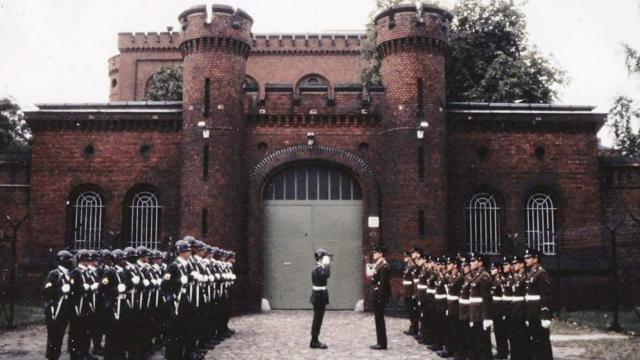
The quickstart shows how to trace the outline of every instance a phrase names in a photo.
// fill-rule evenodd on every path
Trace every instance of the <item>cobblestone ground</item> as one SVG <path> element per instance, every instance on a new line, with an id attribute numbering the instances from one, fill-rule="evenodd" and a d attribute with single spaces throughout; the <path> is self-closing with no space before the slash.
<path id="1" fill-rule="evenodd" d="M 317 359 L 321 356 L 333 359 L 420 359 L 427 360 L 440 358 L 410 337 L 402 333 L 408 327 L 408 320 L 388 317 L 386 319 L 389 344 L 389 351 L 373 351 L 368 347 L 376 342 L 373 315 L 346 311 L 328 311 L 325 316 L 320 339 L 330 347 L 326 350 L 313 350 L 309 348 L 310 326 L 312 318 L 312 311 L 275 311 L 267 314 L 247 315 L 233 318 L 230 326 L 238 332 L 232 338 L 228 339 L 207 354 L 207 359 L 250 359 L 254 360 L 271 359 L 285 359 L 290 360 Z M 46 341 L 46 330 L 43 325 L 26 327 L 17 331 L 0 333 L 0 359 L 44 359 L 44 352 Z M 554 348 L 555 359 L 581 359 L 581 348 L 561 348 Z M 159 353 L 154 356 L 153 360 L 161 360 L 163 355 Z"/>

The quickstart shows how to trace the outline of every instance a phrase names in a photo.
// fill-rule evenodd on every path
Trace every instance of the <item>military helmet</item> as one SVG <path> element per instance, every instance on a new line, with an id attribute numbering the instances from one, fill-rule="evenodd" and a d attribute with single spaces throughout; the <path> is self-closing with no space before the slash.
<path id="1" fill-rule="evenodd" d="M 126 254 L 126 256 L 129 261 L 131 261 L 135 260 L 138 256 L 138 254 L 135 248 L 131 247 L 127 247 L 123 250 Z"/>
<path id="2" fill-rule="evenodd" d="M 88 250 L 82 249 L 81 249 L 77 251 L 76 256 L 77 260 L 80 261 L 86 261 L 90 260 L 91 256 Z"/>
<path id="3" fill-rule="evenodd" d="M 236 253 L 235 252 L 230 250 L 228 256 L 228 258 L 234 258 L 236 257 Z"/>
<path id="4" fill-rule="evenodd" d="M 111 253 L 111 254 L 115 260 L 119 261 L 120 260 L 125 260 L 126 258 L 126 254 L 123 250 L 119 249 L 114 249 Z"/>
<path id="5" fill-rule="evenodd" d="M 113 259 L 113 257 L 111 251 L 107 249 L 104 249 L 100 250 L 100 255 L 102 259 Z"/>
<path id="6" fill-rule="evenodd" d="M 89 255 L 89 260 L 99 260 L 100 256 L 100 255 L 97 250 L 90 249 L 89 251 L 88 249 Z"/>
<path id="7" fill-rule="evenodd" d="M 144 246 L 139 246 L 136 250 L 137 253 L 139 257 L 148 257 L 151 255 L 151 251 L 147 248 Z"/>
<path id="8" fill-rule="evenodd" d="M 163 257 L 162 253 L 158 250 L 152 250 L 150 256 L 151 259 L 162 259 Z"/>
<path id="9" fill-rule="evenodd" d="M 61 250 L 56 253 L 56 256 L 58 264 L 63 266 L 67 268 L 71 267 L 73 263 L 73 256 L 70 251 L 65 250 Z"/>
<path id="10" fill-rule="evenodd" d="M 181 253 L 185 252 L 190 251 L 190 247 L 188 242 L 184 240 L 180 240 L 175 243 L 176 251 L 178 254 Z"/>
<path id="11" fill-rule="evenodd" d="M 328 252 L 325 250 L 321 248 L 318 248 L 314 253 L 314 258 L 317 260 L 319 260 L 323 258 L 323 257 L 328 255 Z"/>
<path id="12" fill-rule="evenodd" d="M 200 240 L 196 240 L 196 242 L 195 247 L 197 251 L 206 250 L 207 245 L 202 241 Z"/>

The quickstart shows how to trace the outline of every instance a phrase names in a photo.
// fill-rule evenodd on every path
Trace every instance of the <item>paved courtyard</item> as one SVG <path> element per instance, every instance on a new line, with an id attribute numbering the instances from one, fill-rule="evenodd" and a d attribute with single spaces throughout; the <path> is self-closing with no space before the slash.
<path id="1" fill-rule="evenodd" d="M 401 333 L 407 328 L 407 320 L 387 317 L 387 325 L 389 344 L 389 351 L 370 351 L 369 346 L 375 343 L 375 332 L 373 316 L 369 314 L 346 311 L 330 311 L 326 314 L 320 339 L 330 346 L 328 350 L 313 350 L 308 347 L 310 327 L 312 316 L 312 311 L 275 311 L 267 314 L 247 315 L 233 318 L 230 325 L 237 331 L 236 335 L 222 343 L 207 355 L 207 359 L 251 359 L 255 360 L 266 359 L 290 359 L 294 360 L 311 359 L 315 360 L 322 356 L 333 359 L 369 359 L 376 358 L 399 359 L 441 359 L 410 337 Z M 0 333 L 0 359 L 43 359 L 46 340 L 46 330 L 44 326 L 38 325 L 11 332 Z M 554 348 L 555 359 L 581 359 L 581 348 L 573 343 L 566 347 Z M 163 359 L 162 355 L 158 353 L 153 359 Z"/>

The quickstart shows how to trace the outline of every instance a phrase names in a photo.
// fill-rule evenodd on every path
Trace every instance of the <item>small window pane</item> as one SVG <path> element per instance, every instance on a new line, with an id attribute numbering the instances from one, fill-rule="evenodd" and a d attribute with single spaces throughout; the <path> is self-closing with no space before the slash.
<path id="1" fill-rule="evenodd" d="M 295 188 L 296 183 L 295 178 L 295 171 L 293 170 L 289 170 L 285 172 L 286 186 L 285 185 L 286 193 L 286 200 L 295 200 L 296 195 Z"/>
<path id="2" fill-rule="evenodd" d="M 295 170 L 296 171 L 297 189 L 297 200 L 306 200 L 307 184 L 307 167 L 302 167 Z"/>
<path id="3" fill-rule="evenodd" d="M 352 198 L 352 178 L 347 174 L 342 172 L 341 177 L 341 199 L 344 200 L 351 200 Z"/>
<path id="4" fill-rule="evenodd" d="M 329 173 L 328 169 L 324 168 L 320 168 L 318 172 L 319 172 L 319 200 L 328 200 L 329 198 Z"/>
<path id="5" fill-rule="evenodd" d="M 317 200 L 318 198 L 318 168 L 316 167 L 310 167 L 308 171 L 308 199 L 311 200 Z"/>
<path id="6" fill-rule="evenodd" d="M 275 192 L 274 200 L 284 200 L 284 178 L 282 173 L 277 175 L 276 176 L 273 181 Z"/>
<path id="7" fill-rule="evenodd" d="M 332 169 L 329 171 L 330 179 L 330 188 L 331 200 L 340 200 L 340 193 L 341 185 L 340 181 L 341 181 L 340 171 L 336 169 Z"/>

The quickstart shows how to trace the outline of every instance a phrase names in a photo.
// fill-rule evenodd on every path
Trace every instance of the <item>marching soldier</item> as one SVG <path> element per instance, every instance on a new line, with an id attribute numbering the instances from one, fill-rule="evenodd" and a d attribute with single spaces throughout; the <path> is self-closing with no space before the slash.
<path id="1" fill-rule="evenodd" d="M 491 278 L 484 268 L 484 261 L 480 254 L 471 253 L 470 258 L 470 264 L 473 274 L 473 278 L 470 283 L 469 298 L 469 326 L 471 330 L 472 345 L 471 358 L 481 360 L 492 359 L 490 333 L 493 322 L 491 319 L 491 307 L 492 303 L 491 290 Z"/>
<path id="2" fill-rule="evenodd" d="M 473 274 L 471 270 L 469 262 L 465 259 L 462 260 L 463 278 L 463 282 L 460 289 L 459 298 L 459 324 L 461 331 L 461 337 L 460 350 L 461 358 L 465 359 L 471 356 L 472 342 L 472 336 L 470 324 L 470 298 L 469 298 L 471 287 L 471 283 L 473 279 Z"/>
<path id="3" fill-rule="evenodd" d="M 371 346 L 371 349 L 378 350 L 387 350 L 387 340 L 384 316 L 385 307 L 390 295 L 390 267 L 384 256 L 385 250 L 382 246 L 375 246 L 372 251 L 372 255 L 374 262 L 374 272 L 371 281 L 371 290 L 374 307 L 374 311 L 376 328 L 377 344 Z"/>
<path id="4" fill-rule="evenodd" d="M 95 357 L 89 354 L 91 339 L 92 316 L 96 305 L 96 292 L 98 288 L 98 284 L 90 274 L 88 266 L 91 260 L 91 254 L 86 250 L 79 250 L 76 255 L 78 263 L 77 267 L 70 272 L 71 298 L 72 315 L 71 318 L 68 339 L 68 344 L 71 360 L 77 360 L 94 359 Z"/>
<path id="5" fill-rule="evenodd" d="M 100 285 L 104 295 L 103 299 L 105 312 L 107 319 L 105 329 L 105 345 L 104 350 L 105 356 L 105 360 L 122 360 L 126 358 L 128 339 L 129 334 L 131 333 L 129 320 L 130 312 L 132 308 L 127 296 L 127 291 L 134 287 L 131 281 L 130 274 L 126 269 L 126 253 L 120 249 L 116 249 L 111 253 L 115 266 L 107 268 Z"/>
<path id="6" fill-rule="evenodd" d="M 312 271 L 311 277 L 312 279 L 312 291 L 310 301 L 314 308 L 314 313 L 311 331 L 311 335 L 310 348 L 319 349 L 327 349 L 327 346 L 319 341 L 319 336 L 326 307 L 329 303 L 329 295 L 327 289 L 327 281 L 330 276 L 330 258 L 328 252 L 323 249 L 317 249 L 314 254 L 316 265 Z"/>
<path id="7" fill-rule="evenodd" d="M 525 294 L 526 296 L 526 274 L 524 260 L 521 256 L 514 256 L 512 260 L 512 265 L 513 269 L 512 274 L 511 283 L 510 306 L 508 320 L 509 338 L 511 345 L 511 360 L 528 360 L 527 352 L 528 342 L 526 323 Z"/>
<path id="8" fill-rule="evenodd" d="M 50 360 L 58 360 L 60 357 L 62 343 L 65 331 L 71 315 L 70 300 L 70 295 L 71 289 L 69 273 L 73 266 L 73 255 L 65 249 L 56 253 L 57 268 L 48 273 L 42 292 L 44 299 L 44 310 L 47 329 L 47 339 L 46 358 Z"/>
<path id="9" fill-rule="evenodd" d="M 552 348 L 550 342 L 550 336 L 551 312 L 549 308 L 551 299 L 551 288 L 550 279 L 547 272 L 540 264 L 540 255 L 538 250 L 534 249 L 527 249 L 524 258 L 527 266 L 526 285 L 525 303 L 526 313 L 526 324 L 531 345 L 529 348 L 531 351 L 531 357 L 536 360 L 543 360 L 552 359 Z"/>
<path id="10" fill-rule="evenodd" d="M 503 302 L 503 277 L 502 272 L 503 264 L 493 262 L 491 266 L 491 275 L 492 279 L 491 292 L 493 302 L 492 311 L 492 318 L 494 326 L 494 333 L 496 341 L 497 354 L 493 357 L 496 359 L 507 359 L 509 352 L 509 348 L 504 319 L 505 315 L 505 305 Z"/>
<path id="11" fill-rule="evenodd" d="M 153 348 L 158 351 L 162 346 L 162 333 L 164 325 L 163 298 L 161 292 L 162 277 L 164 273 L 163 265 L 162 261 L 163 257 L 162 253 L 157 250 L 153 250 L 150 257 L 151 265 L 151 271 L 153 279 L 152 282 L 153 288 L 150 301 L 152 310 L 151 309 L 152 335 Z"/>
<path id="12" fill-rule="evenodd" d="M 405 307 L 410 321 L 410 326 L 408 331 L 404 331 L 405 335 L 415 336 L 418 332 L 418 319 L 416 305 L 416 297 L 415 299 L 413 280 L 417 269 L 417 265 L 411 251 L 404 251 L 404 263 L 403 280 L 402 282 Z"/>

